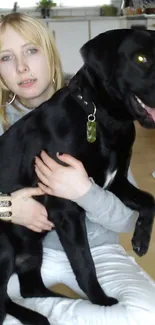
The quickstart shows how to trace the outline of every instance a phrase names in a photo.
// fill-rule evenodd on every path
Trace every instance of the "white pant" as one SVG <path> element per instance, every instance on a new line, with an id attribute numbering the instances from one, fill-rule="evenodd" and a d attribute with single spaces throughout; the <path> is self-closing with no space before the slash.
<path id="1" fill-rule="evenodd" d="M 101 285 L 107 294 L 118 299 L 119 303 L 111 307 L 100 306 L 91 304 L 88 300 L 79 299 L 55 298 L 30 298 L 24 299 L 20 297 L 18 279 L 14 273 L 9 282 L 8 289 L 9 295 L 18 303 L 41 313 L 48 317 L 50 324 L 55 325 L 143 325 L 155 325 L 155 284 L 151 278 L 136 264 L 133 258 L 128 256 L 124 250 L 120 245 L 106 245 L 94 248 L 91 251 L 96 268 L 98 278 Z M 69 263 L 64 252 L 56 251 L 45 248 L 42 269 L 42 274 L 45 285 L 49 287 L 58 283 L 63 283 L 78 293 L 84 298 L 84 294 L 79 288 Z M 22 324 L 8 314 L 3 325 L 18 325 Z"/>

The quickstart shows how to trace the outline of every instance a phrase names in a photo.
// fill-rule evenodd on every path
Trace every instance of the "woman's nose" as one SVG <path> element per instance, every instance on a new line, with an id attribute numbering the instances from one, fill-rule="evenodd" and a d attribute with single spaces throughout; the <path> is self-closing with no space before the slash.
<path id="1" fill-rule="evenodd" d="M 21 58 L 17 60 L 17 73 L 22 73 L 30 70 L 29 69 L 29 68 L 27 64 L 23 58 Z"/>

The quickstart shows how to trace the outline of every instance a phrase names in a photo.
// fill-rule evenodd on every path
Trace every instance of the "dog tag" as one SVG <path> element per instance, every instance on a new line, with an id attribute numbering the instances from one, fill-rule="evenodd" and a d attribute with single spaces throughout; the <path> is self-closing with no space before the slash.
<path id="1" fill-rule="evenodd" d="M 87 122 L 87 141 L 91 143 L 95 142 L 96 140 L 96 123 L 95 119 L 91 120 L 91 117 L 90 117 Z M 93 119 L 93 116 L 92 117 Z"/>
<path id="2" fill-rule="evenodd" d="M 93 114 L 88 115 L 87 128 L 87 141 L 91 143 L 95 142 L 96 140 L 96 107 L 94 103 L 92 103 L 94 108 L 94 110 Z"/>

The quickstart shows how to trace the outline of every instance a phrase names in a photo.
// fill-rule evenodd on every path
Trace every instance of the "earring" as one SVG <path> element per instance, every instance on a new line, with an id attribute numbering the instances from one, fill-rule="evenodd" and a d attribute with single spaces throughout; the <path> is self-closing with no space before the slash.
<path id="1" fill-rule="evenodd" d="M 11 98 L 10 102 L 6 102 L 7 105 L 11 105 L 14 101 L 16 97 L 16 94 L 14 94 L 12 100 Z"/>
<path id="2" fill-rule="evenodd" d="M 55 84 L 55 80 L 56 79 L 52 78 L 53 84 Z"/>

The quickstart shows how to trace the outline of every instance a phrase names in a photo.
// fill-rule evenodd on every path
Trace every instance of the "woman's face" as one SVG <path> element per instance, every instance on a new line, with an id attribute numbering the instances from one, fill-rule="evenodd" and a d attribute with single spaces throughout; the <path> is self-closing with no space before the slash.
<path id="1" fill-rule="evenodd" d="M 53 93 L 53 89 L 52 84 L 50 78 L 50 74 L 47 59 L 43 51 L 40 47 L 30 43 L 24 39 L 12 28 L 8 26 L 5 31 L 1 37 L 2 41 L 2 46 L 0 49 L 0 75 L 3 79 L 8 88 L 14 93 L 18 95 L 22 99 L 26 99 L 29 105 L 33 107 L 39 106 L 43 102 L 50 98 Z"/>

